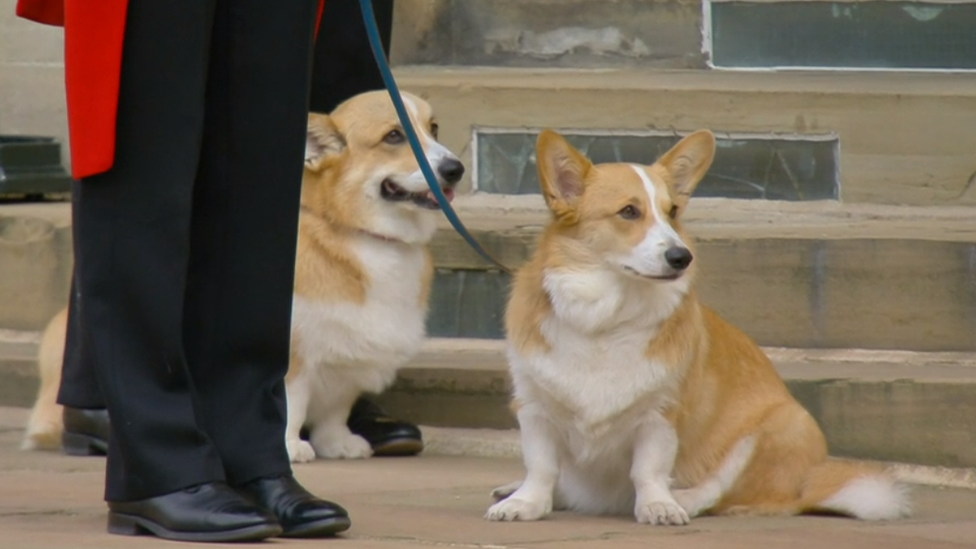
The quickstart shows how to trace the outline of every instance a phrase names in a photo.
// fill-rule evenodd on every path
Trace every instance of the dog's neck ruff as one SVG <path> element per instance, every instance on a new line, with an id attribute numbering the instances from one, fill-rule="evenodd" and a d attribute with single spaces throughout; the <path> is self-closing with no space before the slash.
<path id="1" fill-rule="evenodd" d="M 370 237 L 385 242 L 406 244 L 407 242 L 401 239 L 396 238 L 384 235 L 359 228 L 349 229 L 352 233 Z M 317 215 L 305 205 L 300 205 L 300 211 L 317 219 L 328 222 L 321 217 Z"/>

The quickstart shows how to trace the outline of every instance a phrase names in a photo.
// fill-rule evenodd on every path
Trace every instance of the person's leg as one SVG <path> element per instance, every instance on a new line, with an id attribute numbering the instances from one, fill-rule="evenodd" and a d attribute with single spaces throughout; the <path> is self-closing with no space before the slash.
<path id="1" fill-rule="evenodd" d="M 79 321 L 85 340 L 81 346 L 89 354 L 113 424 L 107 464 L 106 499 L 110 501 L 143 500 L 194 485 L 225 479 L 218 452 L 198 423 L 191 396 L 192 387 L 182 343 L 183 301 L 190 248 L 189 232 L 192 196 L 201 141 L 213 1 L 161 2 L 132 0 L 128 7 L 118 106 L 115 161 L 110 171 L 77 182 L 74 205 L 76 280 L 82 297 Z"/>
<path id="2" fill-rule="evenodd" d="M 184 313 L 184 345 L 196 388 L 200 417 L 220 454 L 231 484 L 271 475 L 291 473 L 284 441 L 286 418 L 284 383 L 289 357 L 292 294 L 306 128 L 312 33 L 316 6 L 314 0 L 271 2 L 263 0 L 219 0 L 214 32 L 212 61 L 208 81 L 203 149 L 194 196 L 190 263 Z"/>
<path id="3" fill-rule="evenodd" d="M 327 0 L 324 5 L 314 55 L 310 102 L 310 111 L 328 113 L 345 100 L 362 92 L 384 88 L 384 84 L 374 60 L 357 0 Z M 372 0 L 374 14 L 385 53 L 389 54 L 393 15 L 393 0 Z"/>
<path id="4" fill-rule="evenodd" d="M 64 354 L 62 362 L 61 379 L 57 400 L 63 406 L 62 419 L 63 426 L 62 439 L 62 449 L 66 455 L 106 455 L 110 436 L 110 422 L 97 380 L 91 355 L 85 352 L 84 338 L 80 332 L 79 316 L 80 312 L 80 292 L 73 276 L 71 284 Z"/>
<path id="5" fill-rule="evenodd" d="M 284 435 L 287 419 L 284 384 L 289 358 L 291 313 L 300 196 L 307 122 L 312 32 L 317 5 L 315 1 L 218 0 L 207 92 L 203 149 L 193 199 L 189 272 L 183 318 L 183 339 L 196 393 L 199 420 L 219 451 L 229 482 L 261 506 L 273 512 L 287 537 L 323 537 L 348 529 L 351 523 L 344 508 L 311 495 L 292 476 Z"/>
<path id="6" fill-rule="evenodd" d="M 68 320 L 61 380 L 58 396 L 58 403 L 70 407 L 84 409 L 101 409 L 105 407 L 95 373 L 95 368 L 90 355 L 85 352 L 84 339 L 80 332 L 79 316 L 80 312 L 80 291 L 74 275 L 71 282 L 68 310 Z"/>

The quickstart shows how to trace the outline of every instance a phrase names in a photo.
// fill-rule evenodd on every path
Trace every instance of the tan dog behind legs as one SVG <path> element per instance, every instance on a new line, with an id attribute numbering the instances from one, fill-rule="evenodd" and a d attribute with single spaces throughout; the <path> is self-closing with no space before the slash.
<path id="1" fill-rule="evenodd" d="M 355 96 L 336 108 L 331 115 L 313 114 L 309 116 L 293 303 L 291 360 L 286 380 L 288 407 L 287 447 L 292 461 L 307 461 L 316 458 L 362 458 L 371 455 L 370 443 L 349 431 L 346 423 L 352 404 L 362 392 L 380 392 L 394 380 L 397 369 L 419 349 L 424 337 L 428 296 L 433 270 L 427 244 L 434 233 L 440 212 L 413 156 L 387 93 L 369 92 Z M 67 314 L 63 309 L 49 324 L 43 336 L 39 356 L 40 387 L 23 444 L 24 449 L 56 449 L 61 446 L 62 409 L 55 401 L 60 382 Z M 436 141 L 438 126 L 430 106 L 416 95 L 401 94 L 430 163 L 449 201 L 465 169 L 456 156 Z M 312 424 L 310 441 L 301 440 L 298 433 L 306 422 Z"/>

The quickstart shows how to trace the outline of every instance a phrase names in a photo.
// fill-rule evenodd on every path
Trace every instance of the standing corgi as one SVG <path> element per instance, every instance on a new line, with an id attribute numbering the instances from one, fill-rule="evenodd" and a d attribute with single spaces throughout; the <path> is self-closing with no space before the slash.
<path id="1" fill-rule="evenodd" d="M 514 396 L 527 475 L 523 481 L 497 489 L 486 519 L 501 521 L 542 519 L 554 508 L 597 514 L 633 514 L 639 523 L 681 525 L 702 514 L 770 514 L 833 513 L 864 519 L 892 519 L 909 514 L 906 490 L 870 467 L 829 459 L 825 439 L 814 419 L 794 400 L 769 361 L 752 340 L 699 303 L 695 293 L 693 251 L 678 221 L 693 191 L 710 166 L 716 149 L 713 134 L 701 130 L 684 138 L 650 167 L 620 163 L 593 165 L 555 132 L 546 130 L 538 137 L 536 153 L 543 195 L 553 216 L 531 261 L 517 274 L 505 319 Z"/>
<path id="2" fill-rule="evenodd" d="M 383 90 L 358 95 L 338 106 L 330 115 L 310 115 L 299 227 L 292 323 L 292 350 L 286 385 L 288 421 L 286 443 L 291 461 L 304 462 L 316 458 L 363 458 L 372 455 L 371 445 L 346 427 L 351 407 L 362 392 L 380 392 L 394 381 L 397 370 L 419 350 L 425 335 L 425 320 L 433 267 L 427 244 L 435 233 L 440 208 L 421 172 L 388 95 Z M 446 198 L 450 200 L 465 170 L 458 158 L 436 140 L 438 127 L 429 104 L 414 95 L 403 92 L 403 100 Z M 304 423 L 312 424 L 309 442 L 299 438 Z"/>

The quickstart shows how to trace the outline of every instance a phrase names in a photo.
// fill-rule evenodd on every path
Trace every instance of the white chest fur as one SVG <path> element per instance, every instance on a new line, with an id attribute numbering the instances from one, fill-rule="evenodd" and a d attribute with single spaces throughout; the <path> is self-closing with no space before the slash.
<path id="1" fill-rule="evenodd" d="M 646 356 L 646 351 L 662 322 L 672 314 L 687 288 L 684 284 L 659 285 L 642 281 L 631 281 L 613 272 L 601 271 L 578 272 L 546 272 L 545 285 L 555 312 L 540 325 L 542 335 L 550 347 L 549 352 L 521 355 L 513 349 L 510 356 L 517 397 L 547 401 L 547 407 L 564 412 L 566 420 L 582 433 L 597 436 L 611 426 L 612 421 L 638 404 L 659 408 L 673 396 L 677 380 L 673 379 L 667 366 Z"/>
<path id="2" fill-rule="evenodd" d="M 425 334 L 426 303 L 421 303 L 422 278 L 426 265 L 426 256 L 421 246 L 385 241 L 363 235 L 354 242 L 354 249 L 369 279 L 365 303 L 322 301 L 294 295 L 292 329 L 297 335 L 298 352 L 307 368 L 326 367 L 333 371 L 354 370 L 363 375 L 364 382 L 363 391 L 380 391 L 391 382 L 397 369 L 418 351 Z"/>

